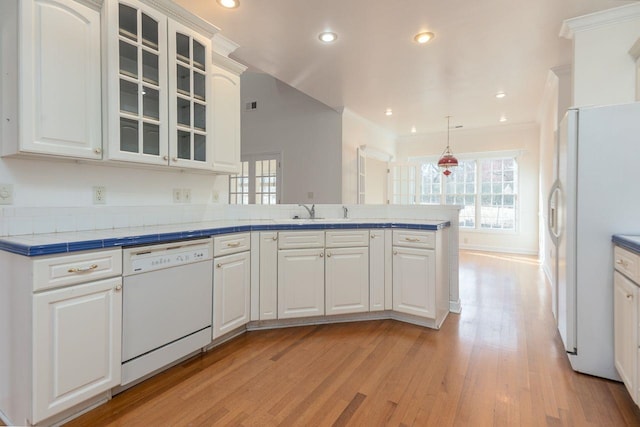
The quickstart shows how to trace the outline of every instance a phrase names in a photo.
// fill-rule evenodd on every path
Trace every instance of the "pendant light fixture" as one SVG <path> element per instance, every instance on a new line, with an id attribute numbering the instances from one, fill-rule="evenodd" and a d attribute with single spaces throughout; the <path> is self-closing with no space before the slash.
<path id="1" fill-rule="evenodd" d="M 438 167 L 444 169 L 443 174 L 448 177 L 452 172 L 448 168 L 457 167 L 458 165 L 458 161 L 453 155 L 450 149 L 449 142 L 450 124 L 449 124 L 451 116 L 446 116 L 447 120 L 447 145 L 438 162 Z"/>

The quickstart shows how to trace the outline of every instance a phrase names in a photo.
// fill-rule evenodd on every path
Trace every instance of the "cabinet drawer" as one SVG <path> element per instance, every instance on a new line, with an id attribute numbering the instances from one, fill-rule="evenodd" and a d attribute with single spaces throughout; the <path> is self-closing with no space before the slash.
<path id="1" fill-rule="evenodd" d="M 326 248 L 351 247 L 359 247 L 368 246 L 369 240 L 369 230 L 347 230 L 343 231 L 326 231 Z"/>
<path id="2" fill-rule="evenodd" d="M 614 251 L 614 264 L 616 269 L 636 283 L 640 283 L 640 256 L 618 246 L 615 246 Z"/>
<path id="3" fill-rule="evenodd" d="M 121 249 L 110 249 L 110 250 L 79 253 L 70 255 L 39 257 L 33 261 L 33 290 L 36 291 L 87 282 L 99 279 L 122 275 L 122 260 Z"/>
<path id="4" fill-rule="evenodd" d="M 397 246 L 421 248 L 435 248 L 435 232 L 424 232 L 408 230 L 393 230 L 393 246 Z"/>
<path id="5" fill-rule="evenodd" d="M 325 235 L 324 231 L 294 231 L 290 232 L 280 232 L 278 238 L 278 249 L 288 249 L 309 248 L 324 247 L 324 239 Z"/>
<path id="6" fill-rule="evenodd" d="M 214 257 L 246 251 L 250 249 L 250 233 L 240 233 L 236 234 L 232 234 L 219 236 L 214 237 Z"/>

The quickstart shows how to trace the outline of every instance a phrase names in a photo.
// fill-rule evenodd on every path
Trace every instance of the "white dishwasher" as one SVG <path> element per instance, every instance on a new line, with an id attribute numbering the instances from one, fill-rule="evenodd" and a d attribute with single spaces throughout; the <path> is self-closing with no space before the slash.
<path id="1" fill-rule="evenodd" d="M 212 239 L 203 239 L 127 248 L 123 249 L 123 319 L 122 348 L 122 386 L 130 383 L 206 346 L 211 342 L 212 330 L 212 258 L 213 252 Z"/>

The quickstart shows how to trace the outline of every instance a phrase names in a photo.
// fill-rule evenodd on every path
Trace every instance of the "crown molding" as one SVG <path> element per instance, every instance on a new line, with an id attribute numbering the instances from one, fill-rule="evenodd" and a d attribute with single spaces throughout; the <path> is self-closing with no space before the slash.
<path id="1" fill-rule="evenodd" d="M 232 73 L 239 75 L 246 71 L 247 68 L 248 67 L 226 56 L 221 55 L 216 52 L 212 52 L 212 56 L 213 56 L 212 60 L 215 65 L 220 67 Z"/>
<path id="2" fill-rule="evenodd" d="M 560 36 L 571 40 L 577 32 L 585 31 L 616 23 L 623 22 L 636 18 L 640 18 L 640 2 L 630 4 L 585 15 L 573 18 L 567 19 L 563 22 L 560 32 Z"/>
<path id="3" fill-rule="evenodd" d="M 227 38 L 218 32 L 212 39 L 213 51 L 220 55 L 227 57 L 236 50 L 239 46 L 238 44 Z"/>

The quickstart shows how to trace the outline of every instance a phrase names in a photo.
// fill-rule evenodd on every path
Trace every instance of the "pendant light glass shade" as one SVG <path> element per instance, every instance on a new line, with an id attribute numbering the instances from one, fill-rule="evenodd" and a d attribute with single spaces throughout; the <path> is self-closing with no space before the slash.
<path id="1" fill-rule="evenodd" d="M 452 172 L 448 168 L 457 167 L 458 165 L 458 161 L 456 157 L 454 157 L 450 149 L 449 142 L 449 138 L 450 126 L 449 124 L 450 116 L 447 116 L 447 145 L 438 162 L 438 167 L 444 169 L 443 174 L 448 177 Z"/>

